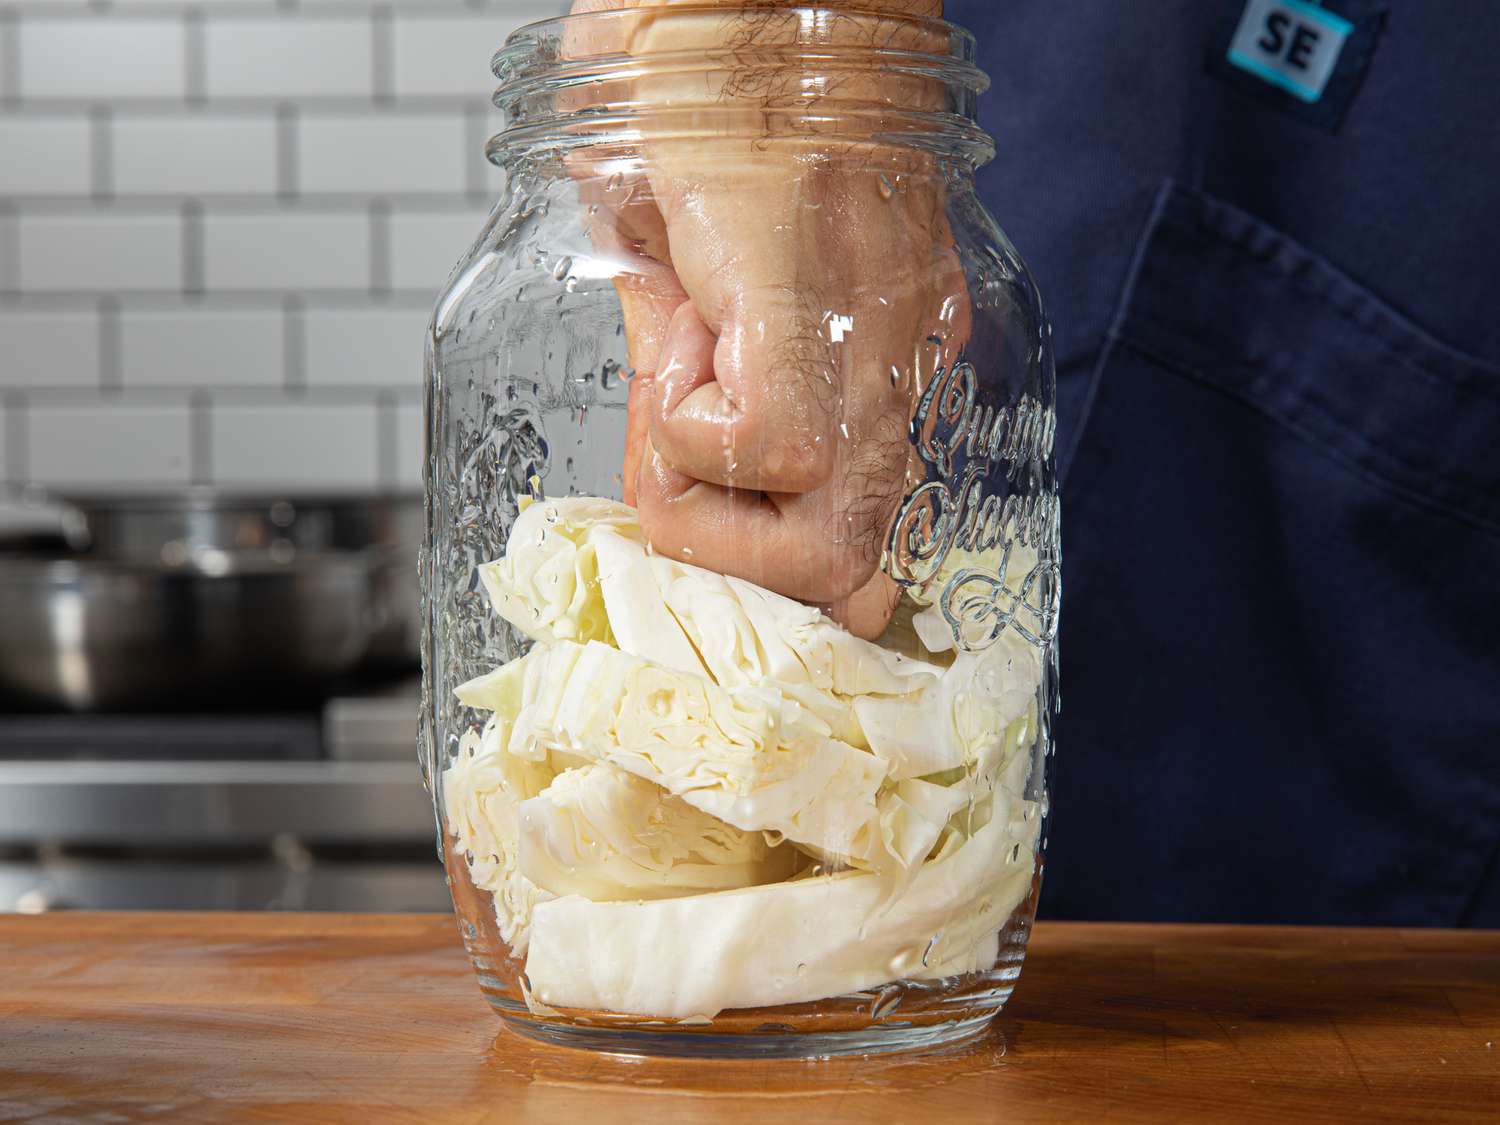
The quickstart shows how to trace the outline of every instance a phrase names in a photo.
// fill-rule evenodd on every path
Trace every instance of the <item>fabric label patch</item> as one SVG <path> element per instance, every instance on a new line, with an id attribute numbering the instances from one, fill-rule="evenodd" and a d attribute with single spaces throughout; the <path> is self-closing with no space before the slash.
<path id="1" fill-rule="evenodd" d="M 1386 14 L 1385 4 L 1367 0 L 1248 0 L 1232 4 L 1233 22 L 1227 36 L 1220 38 L 1210 57 L 1210 69 L 1247 92 L 1256 93 L 1324 128 L 1337 129 L 1371 60 Z"/>
<path id="2" fill-rule="evenodd" d="M 1309 103 L 1319 101 L 1354 25 L 1342 17 L 1299 0 L 1249 0 L 1226 56 L 1230 63 Z"/>

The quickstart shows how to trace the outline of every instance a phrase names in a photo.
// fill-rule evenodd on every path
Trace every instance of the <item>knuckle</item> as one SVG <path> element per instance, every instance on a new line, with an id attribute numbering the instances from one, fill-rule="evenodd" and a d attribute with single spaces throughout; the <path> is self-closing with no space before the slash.
<path id="1" fill-rule="evenodd" d="M 743 475 L 753 476 L 756 486 L 765 490 L 795 493 L 814 491 L 830 482 L 835 472 L 837 457 L 835 445 L 825 434 L 805 427 L 767 424 L 763 418 L 748 416 L 733 423 L 727 447 Z"/>

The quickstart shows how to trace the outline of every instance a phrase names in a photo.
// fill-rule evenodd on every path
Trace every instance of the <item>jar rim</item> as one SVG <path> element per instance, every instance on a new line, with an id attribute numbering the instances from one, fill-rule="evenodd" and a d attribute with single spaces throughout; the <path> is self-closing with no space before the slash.
<path id="1" fill-rule="evenodd" d="M 705 110 L 725 117 L 736 110 L 766 129 L 773 117 L 789 135 L 859 138 L 931 149 L 978 166 L 994 156 L 993 142 L 977 123 L 977 98 L 989 85 L 988 77 L 975 61 L 976 43 L 972 33 L 946 20 L 839 6 L 733 9 L 711 4 L 654 4 L 553 17 L 525 24 L 511 33 L 490 63 L 499 84 L 492 102 L 506 114 L 506 125 L 486 146 L 491 162 L 501 163 L 518 151 L 571 148 L 602 143 L 640 144 L 649 119 L 651 135 L 691 137 Z M 708 89 L 729 75 L 742 88 L 764 89 L 772 74 L 784 85 L 759 103 L 708 97 L 696 103 L 675 98 L 670 107 L 619 95 L 634 80 L 694 82 Z M 737 23 L 721 28 L 723 47 L 631 51 L 629 39 L 636 29 L 670 19 L 687 27 L 706 19 Z M 859 98 L 838 96 L 843 80 L 877 72 L 889 80 L 875 97 L 866 82 Z"/>

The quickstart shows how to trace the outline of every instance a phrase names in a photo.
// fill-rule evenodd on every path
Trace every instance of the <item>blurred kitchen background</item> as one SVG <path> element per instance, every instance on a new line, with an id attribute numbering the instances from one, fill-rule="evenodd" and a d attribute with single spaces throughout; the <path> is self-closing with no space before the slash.
<path id="1" fill-rule="evenodd" d="M 0 0 L 0 911 L 82 908 L 447 909 L 447 897 L 415 761 L 415 539 L 420 530 L 421 339 L 432 299 L 501 189 L 482 147 L 498 124 L 487 61 L 514 26 L 561 12 L 566 0 Z"/>

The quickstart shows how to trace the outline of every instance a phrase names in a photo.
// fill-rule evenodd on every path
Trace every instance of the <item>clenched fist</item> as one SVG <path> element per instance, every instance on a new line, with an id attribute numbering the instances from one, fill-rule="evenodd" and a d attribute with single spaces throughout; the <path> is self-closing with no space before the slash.
<path id="1" fill-rule="evenodd" d="M 625 265 L 616 275 L 632 368 L 623 488 L 655 550 L 822 606 L 854 632 L 870 638 L 883 631 L 901 591 L 878 567 L 890 521 L 904 494 L 922 479 L 909 435 L 917 396 L 938 365 L 951 363 L 970 332 L 967 289 L 947 219 L 943 173 L 935 157 L 876 138 L 880 113 L 919 109 L 932 88 L 918 80 L 808 59 L 800 13 L 728 3 L 723 14 L 679 13 L 618 0 L 578 0 L 574 12 L 642 7 L 638 15 L 575 31 L 565 49 L 580 56 L 622 52 L 638 62 L 629 93 L 639 120 L 640 158 L 623 171 L 585 152 L 571 168 L 593 210 L 592 239 Z M 921 50 L 920 38 L 942 33 L 931 26 L 846 17 L 817 30 L 819 46 L 889 47 L 899 35 Z M 861 10 L 939 16 L 939 0 L 862 0 Z"/>

